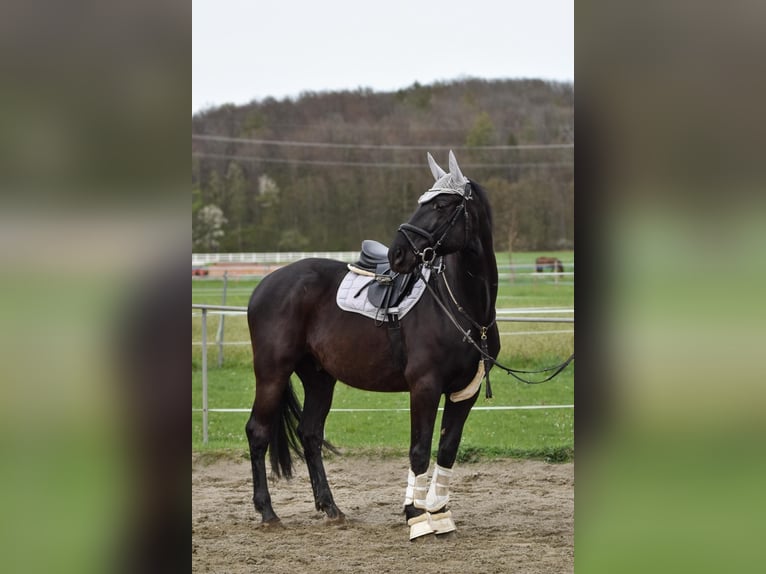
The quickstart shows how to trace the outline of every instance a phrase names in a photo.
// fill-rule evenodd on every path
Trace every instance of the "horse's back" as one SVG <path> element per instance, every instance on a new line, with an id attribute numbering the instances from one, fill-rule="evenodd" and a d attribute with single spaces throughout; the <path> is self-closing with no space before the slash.
<path id="1" fill-rule="evenodd" d="M 336 303 L 337 290 L 347 271 L 346 263 L 322 259 L 306 259 L 276 270 L 267 276 L 255 290 L 248 306 L 248 321 L 256 366 L 268 370 L 276 364 L 288 363 L 309 355 L 313 357 L 317 365 L 348 385 L 361 389 L 381 391 L 406 391 L 407 386 L 402 373 L 394 365 L 387 329 L 369 318 L 342 310 Z"/>
<path id="2" fill-rule="evenodd" d="M 248 318 L 257 315 L 261 317 L 280 315 L 291 315 L 315 308 L 317 304 L 327 299 L 334 299 L 335 293 L 346 270 L 346 265 L 342 262 L 328 259 L 310 258 L 291 263 L 268 274 L 255 289 L 248 304 Z"/>

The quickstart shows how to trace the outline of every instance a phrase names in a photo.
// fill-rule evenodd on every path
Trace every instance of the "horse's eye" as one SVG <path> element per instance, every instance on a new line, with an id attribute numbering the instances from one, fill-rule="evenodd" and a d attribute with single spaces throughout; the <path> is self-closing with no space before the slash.
<path id="1" fill-rule="evenodd" d="M 434 202 L 433 205 L 433 209 L 436 210 L 440 210 L 442 207 L 442 205 L 436 202 Z"/>

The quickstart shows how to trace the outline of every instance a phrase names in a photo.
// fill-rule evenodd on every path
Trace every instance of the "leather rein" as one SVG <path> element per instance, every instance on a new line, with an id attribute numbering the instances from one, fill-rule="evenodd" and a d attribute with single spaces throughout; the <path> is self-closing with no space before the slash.
<path id="1" fill-rule="evenodd" d="M 538 384 L 550 381 L 567 367 L 574 360 L 574 354 L 558 365 L 538 370 L 519 370 L 504 366 L 489 354 L 487 343 L 487 332 L 496 322 L 496 316 L 484 327 L 473 319 L 458 302 L 454 296 L 447 280 L 443 265 L 434 269 L 434 263 L 437 256 L 436 250 L 440 247 L 462 213 L 466 219 L 466 228 L 464 248 L 468 240 L 468 223 L 467 202 L 473 199 L 471 183 L 467 181 L 462 201 L 456 208 L 452 216 L 438 240 L 434 241 L 434 234 L 409 223 L 402 223 L 397 230 L 402 233 L 412 249 L 415 256 L 420 258 L 421 262 L 417 267 L 418 276 L 424 283 L 438 305 L 461 334 L 464 340 L 476 349 L 484 361 L 486 382 L 485 395 L 488 399 L 492 397 L 489 375 L 490 368 L 495 365 L 521 382 L 528 384 Z M 423 275 L 422 271 L 423 267 L 433 268 L 437 277 L 442 276 L 448 293 L 458 311 L 480 332 L 480 344 L 471 337 L 470 329 L 466 330 L 462 328 L 457 319 Z M 421 250 L 417 247 L 407 231 L 418 234 L 428 240 L 429 244 Z M 523 378 L 518 374 L 532 374 L 545 373 L 550 371 L 555 371 L 542 380 L 534 381 Z"/>

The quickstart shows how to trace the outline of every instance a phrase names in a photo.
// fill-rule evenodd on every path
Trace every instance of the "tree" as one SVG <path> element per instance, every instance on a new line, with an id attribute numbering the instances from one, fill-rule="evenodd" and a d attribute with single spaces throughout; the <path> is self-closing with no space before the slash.
<path id="1" fill-rule="evenodd" d="M 192 216 L 193 222 L 196 217 L 199 211 L 203 206 L 203 200 L 201 190 L 197 184 L 192 187 Z"/>
<path id="2" fill-rule="evenodd" d="M 495 238 L 500 250 L 551 249 L 559 245 L 571 245 L 574 225 L 572 170 L 562 165 L 570 162 L 573 150 L 536 148 L 493 149 L 483 146 L 573 143 L 573 84 L 524 80 L 464 80 L 417 84 L 396 92 L 379 93 L 366 90 L 303 93 L 299 98 L 268 98 L 241 106 L 224 106 L 199 112 L 192 117 L 193 133 L 231 137 L 232 141 L 194 138 L 192 168 L 193 214 L 195 230 L 199 225 L 197 210 L 212 203 L 220 208 L 227 220 L 218 251 L 271 251 L 287 245 L 301 245 L 306 238 L 313 250 L 357 250 L 361 239 L 372 238 L 388 243 L 400 223 L 408 218 L 419 194 L 432 183 L 425 161 L 423 147 L 444 158 L 449 147 L 469 144 L 457 154 L 466 174 L 483 184 L 490 192 L 497 216 Z M 279 146 L 235 138 L 285 141 Z M 322 142 L 332 145 L 304 146 L 293 142 Z M 504 207 L 502 195 L 514 198 Z M 503 180 L 497 188 L 492 180 Z M 247 156 L 247 162 L 233 159 Z"/>
<path id="3" fill-rule="evenodd" d="M 258 195 L 256 198 L 257 216 L 256 220 L 257 230 L 257 240 L 258 250 L 271 250 L 276 249 L 281 226 L 280 217 L 281 198 L 279 186 L 270 176 L 263 174 L 258 179 Z"/>
<path id="4" fill-rule="evenodd" d="M 220 241 L 224 235 L 223 227 L 227 222 L 221 209 L 216 204 L 208 204 L 201 208 L 197 215 L 197 225 L 194 230 L 194 245 L 203 252 L 212 252 L 217 251 L 220 246 Z"/>
<path id="5" fill-rule="evenodd" d="M 479 114 L 475 121 L 473 126 L 469 132 L 466 139 L 466 145 L 472 147 L 491 145 L 494 132 L 494 127 L 488 113 L 485 111 Z"/>
<path id="6" fill-rule="evenodd" d="M 231 162 L 228 166 L 225 179 L 225 183 L 227 190 L 227 195 L 230 199 L 230 204 L 228 212 L 228 218 L 232 225 L 235 236 L 233 244 L 241 253 L 243 250 L 242 233 L 242 229 L 247 217 L 247 207 L 246 182 L 243 171 L 239 164 L 235 162 Z"/>
<path id="7" fill-rule="evenodd" d="M 277 246 L 280 251 L 305 251 L 309 245 L 310 242 L 308 238 L 303 235 L 298 229 L 292 228 L 283 231 L 280 236 Z"/>

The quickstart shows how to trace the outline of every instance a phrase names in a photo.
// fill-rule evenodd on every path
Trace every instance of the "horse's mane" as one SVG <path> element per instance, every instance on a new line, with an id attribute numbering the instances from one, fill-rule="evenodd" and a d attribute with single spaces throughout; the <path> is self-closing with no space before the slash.
<path id="1" fill-rule="evenodd" d="M 492 210 L 489 202 L 488 195 L 487 191 L 479 184 L 475 180 L 470 180 L 472 187 L 474 191 L 479 197 L 487 215 L 487 222 L 489 226 L 490 230 L 492 230 L 493 224 L 493 219 Z"/>

